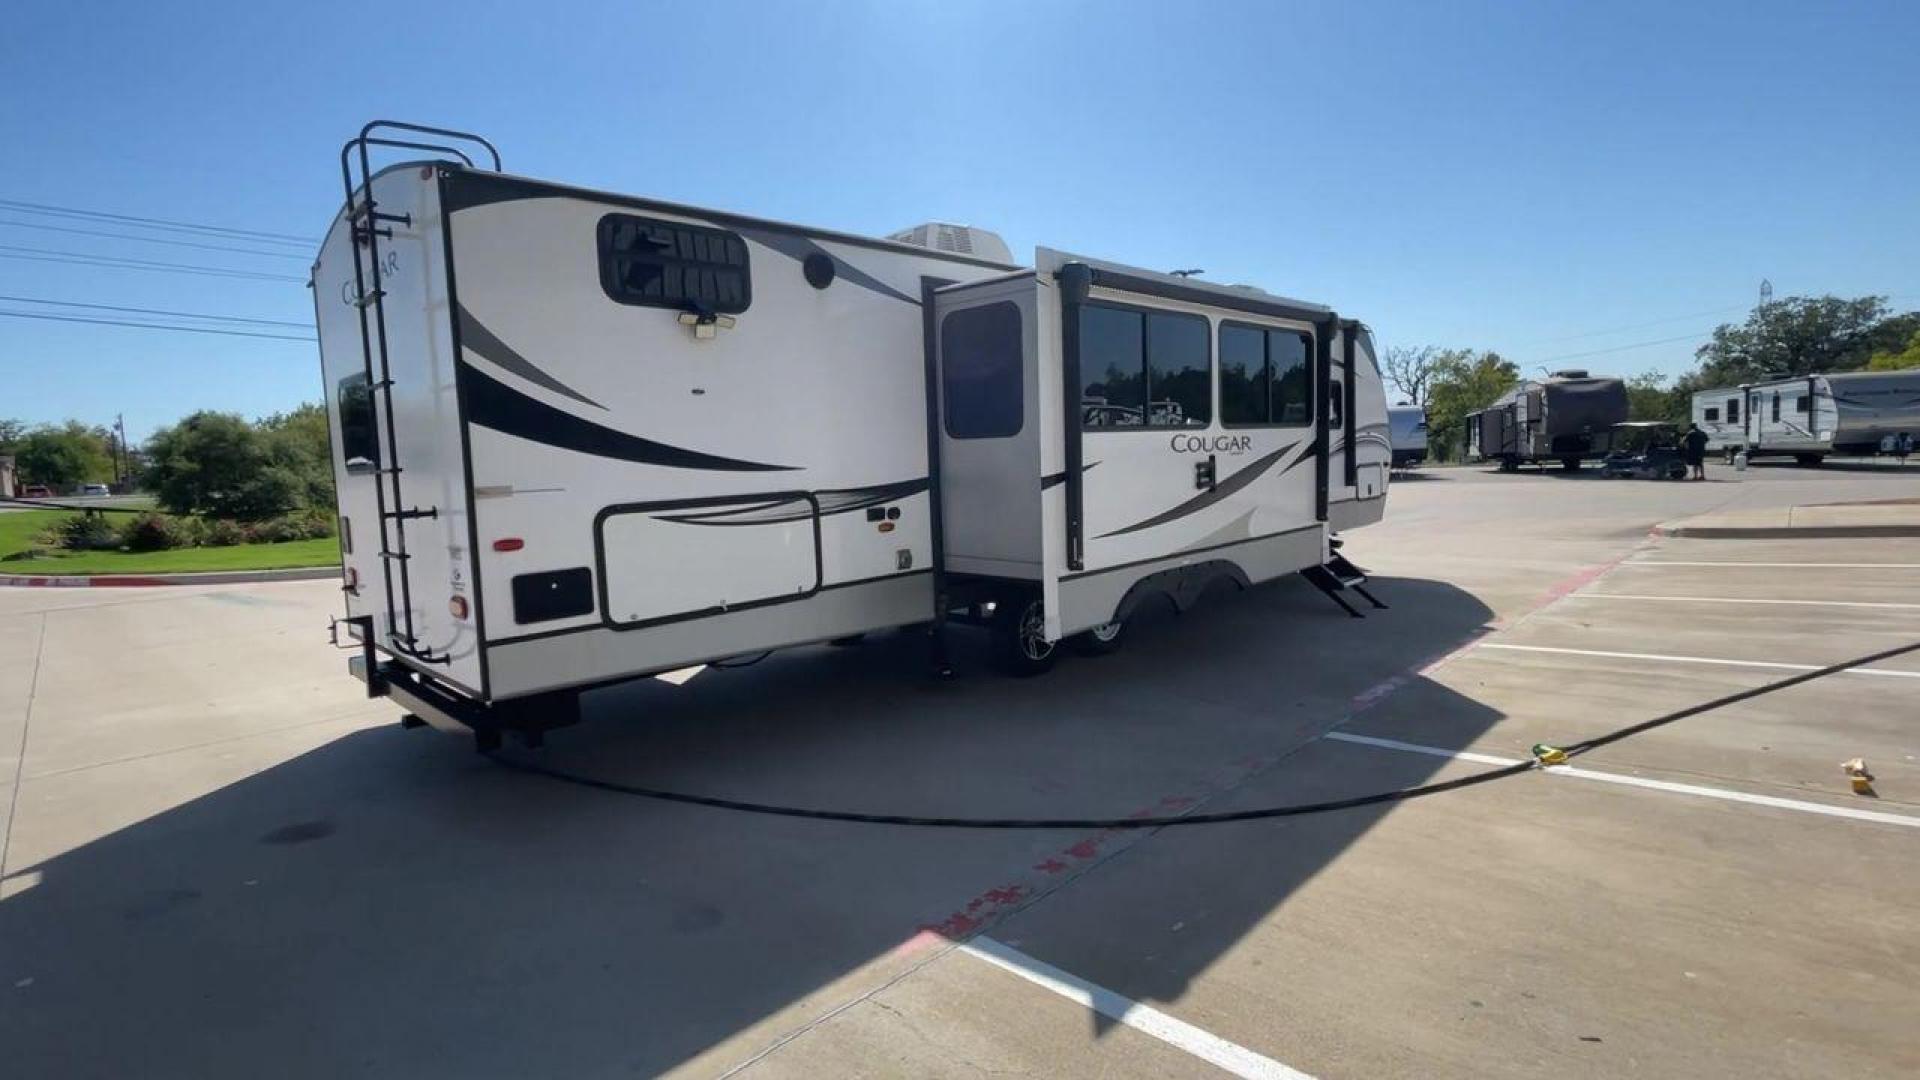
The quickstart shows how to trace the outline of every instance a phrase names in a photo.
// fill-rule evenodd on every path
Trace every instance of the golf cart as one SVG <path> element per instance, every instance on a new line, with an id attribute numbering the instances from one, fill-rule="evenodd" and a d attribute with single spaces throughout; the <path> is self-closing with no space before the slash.
<path id="1" fill-rule="evenodd" d="M 1664 421 L 1630 421 L 1614 424 L 1611 429 L 1611 450 L 1602 462 L 1602 477 L 1663 480 L 1685 480 L 1689 474 L 1675 424 Z"/>

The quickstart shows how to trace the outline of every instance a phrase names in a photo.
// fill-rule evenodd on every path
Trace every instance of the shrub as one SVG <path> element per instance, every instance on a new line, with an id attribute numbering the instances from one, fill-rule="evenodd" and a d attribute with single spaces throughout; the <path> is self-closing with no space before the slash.
<path id="1" fill-rule="evenodd" d="M 191 525 L 178 519 L 155 513 L 147 513 L 134 516 L 121 527 L 120 541 L 129 551 L 140 552 L 167 550 L 193 545 L 195 537 Z"/>
<path id="2" fill-rule="evenodd" d="M 54 528 L 58 535 L 60 546 L 71 551 L 117 550 L 121 543 L 120 535 L 101 515 L 85 514 L 62 519 Z"/>
<path id="3" fill-rule="evenodd" d="M 204 519 L 200 522 L 198 541 L 201 545 L 212 547 L 235 546 L 249 542 L 247 529 L 236 521 L 225 519 Z"/>
<path id="4" fill-rule="evenodd" d="M 302 534 L 301 539 L 323 539 L 333 537 L 337 533 L 338 519 L 333 509 L 315 506 L 297 513 L 292 517 L 301 524 Z"/>

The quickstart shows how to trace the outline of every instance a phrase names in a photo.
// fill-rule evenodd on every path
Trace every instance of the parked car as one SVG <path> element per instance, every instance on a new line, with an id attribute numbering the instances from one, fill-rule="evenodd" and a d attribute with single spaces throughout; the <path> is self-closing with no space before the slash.
<path id="1" fill-rule="evenodd" d="M 104 497 L 112 495 L 108 485 L 101 483 L 87 483 L 80 486 L 79 495 L 85 497 Z"/>
<path id="2" fill-rule="evenodd" d="M 45 484 L 30 484 L 24 486 L 19 497 L 29 499 L 49 499 L 54 497 L 54 492 Z"/>

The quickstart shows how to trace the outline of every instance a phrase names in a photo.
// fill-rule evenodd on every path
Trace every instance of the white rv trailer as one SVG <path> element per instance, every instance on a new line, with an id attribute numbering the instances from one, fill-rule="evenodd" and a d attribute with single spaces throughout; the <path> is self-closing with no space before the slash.
<path id="1" fill-rule="evenodd" d="M 1866 456 L 1893 452 L 1903 434 L 1911 445 L 1920 441 L 1920 371 L 1869 371 L 1788 377 L 1693 393 L 1691 403 L 1692 421 L 1709 435 L 1708 448 L 1732 455 L 1744 449 L 1750 457 L 1791 456 L 1804 465 L 1818 465 L 1829 453 Z"/>
<path id="2" fill-rule="evenodd" d="M 1428 455 L 1428 421 L 1424 406 L 1404 404 L 1387 408 L 1392 467 L 1398 469 L 1411 467 L 1424 462 Z"/>
<path id="3" fill-rule="evenodd" d="M 369 146 L 451 149 L 395 135 L 461 139 L 455 132 L 373 124 L 342 151 L 346 197 L 312 273 L 340 508 L 347 634 L 360 643 L 354 674 L 435 726 L 473 729 L 483 745 L 571 721 L 579 690 L 728 657 L 958 617 L 991 621 L 1012 667 L 1041 669 L 1067 637 L 1095 652 L 1114 647 L 1134 607 L 1162 595 L 1183 606 L 1222 578 L 1244 585 L 1300 571 L 1331 595 L 1365 580 L 1335 552 L 1334 532 L 1380 520 L 1388 484 L 1385 397 L 1367 329 L 1322 307 L 1038 249 L 1032 269 L 1011 265 L 990 233 L 923 228 L 939 247 L 872 239 L 510 176 L 445 156 L 370 170 Z"/>

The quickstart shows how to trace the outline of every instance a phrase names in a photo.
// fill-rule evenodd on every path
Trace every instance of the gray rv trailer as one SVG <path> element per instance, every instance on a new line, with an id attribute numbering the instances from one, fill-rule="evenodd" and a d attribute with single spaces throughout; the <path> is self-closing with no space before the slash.
<path id="1" fill-rule="evenodd" d="M 1868 456 L 1895 452 L 1904 434 L 1909 446 L 1920 442 L 1920 371 L 1860 372 L 1778 378 L 1734 387 L 1698 391 L 1692 395 L 1691 420 L 1709 435 L 1708 448 L 1730 456 L 1744 449 L 1750 457 L 1791 456 L 1802 464 L 1816 465 L 1829 454 Z"/>
<path id="2" fill-rule="evenodd" d="M 1487 408 L 1467 415 L 1468 456 L 1473 459 L 1498 462 L 1504 471 L 1512 471 L 1524 464 L 1542 465 L 1555 460 L 1568 470 L 1578 469 L 1582 460 L 1602 457 L 1609 451 L 1612 426 L 1628 419 L 1628 401 L 1624 383 L 1617 378 L 1592 378 L 1583 370 L 1558 371 L 1545 379 L 1522 381 Z"/>

